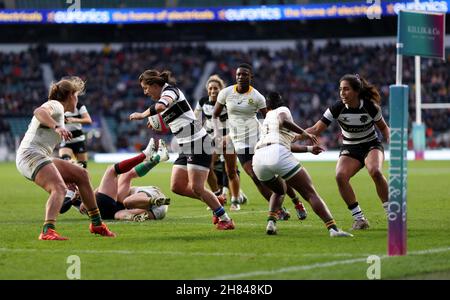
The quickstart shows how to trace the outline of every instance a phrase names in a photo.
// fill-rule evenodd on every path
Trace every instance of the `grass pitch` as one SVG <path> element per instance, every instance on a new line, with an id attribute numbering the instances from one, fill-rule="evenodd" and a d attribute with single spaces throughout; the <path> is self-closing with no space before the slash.
<path id="1" fill-rule="evenodd" d="M 22 177 L 17 171 L 13 163 L 0 163 L 0 279 L 67 279 L 68 255 L 78 255 L 81 262 L 81 279 L 298 279 L 367 279 L 368 255 L 378 255 L 381 259 L 381 279 L 411 278 L 416 279 L 450 279 L 450 188 L 450 162 L 408 162 L 408 255 L 403 257 L 387 257 L 387 223 L 373 183 L 364 169 L 352 181 L 361 206 L 372 226 L 368 231 L 354 232 L 354 239 L 331 239 L 323 224 L 306 203 L 309 215 L 303 222 L 296 219 L 292 203 L 287 198 L 285 205 L 292 213 L 291 220 L 278 222 L 279 235 L 269 236 L 265 234 L 267 204 L 259 194 L 247 175 L 241 174 L 243 188 L 251 201 L 238 212 L 229 212 L 236 223 L 236 229 L 232 231 L 217 231 L 211 223 L 211 213 L 198 201 L 171 194 L 169 187 L 171 164 L 163 164 L 157 167 L 146 176 L 135 181 L 135 185 L 159 185 L 172 200 L 167 216 L 164 220 L 141 223 L 123 222 L 108 222 L 110 228 L 119 235 L 116 239 L 101 238 L 90 234 L 88 230 L 89 221 L 74 209 L 59 217 L 56 229 L 71 240 L 63 242 L 47 242 L 37 240 L 42 225 L 47 194 L 37 186 Z M 348 230 L 351 226 L 352 218 L 338 192 L 334 177 L 335 164 L 326 162 L 303 163 L 310 173 L 317 189 L 328 205 L 341 229 Z M 94 187 L 98 184 L 107 165 L 90 163 L 89 167 Z"/>

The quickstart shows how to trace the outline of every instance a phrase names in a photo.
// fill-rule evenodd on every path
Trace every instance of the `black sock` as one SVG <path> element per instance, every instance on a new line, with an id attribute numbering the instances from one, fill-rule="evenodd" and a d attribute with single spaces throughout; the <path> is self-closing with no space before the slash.
<path id="1" fill-rule="evenodd" d="M 326 226 L 328 230 L 333 229 L 336 231 L 338 231 L 335 220 L 333 219 L 330 220 L 326 222 L 325 221 L 325 226 Z"/>

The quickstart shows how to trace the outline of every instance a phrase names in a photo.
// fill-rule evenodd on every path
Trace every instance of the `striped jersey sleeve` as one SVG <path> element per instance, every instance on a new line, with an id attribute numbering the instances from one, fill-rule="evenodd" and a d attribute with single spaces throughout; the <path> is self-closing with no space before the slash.
<path id="1" fill-rule="evenodd" d="M 327 109 L 321 119 L 321 121 L 325 123 L 327 126 L 331 124 L 332 122 L 333 121 L 337 119 L 345 107 L 345 106 L 342 101 L 336 101 L 332 106 Z"/>

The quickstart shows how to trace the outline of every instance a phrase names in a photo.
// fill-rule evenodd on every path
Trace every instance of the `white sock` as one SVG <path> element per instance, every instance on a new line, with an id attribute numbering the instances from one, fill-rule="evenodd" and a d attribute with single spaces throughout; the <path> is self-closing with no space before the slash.
<path id="1" fill-rule="evenodd" d="M 238 204 L 239 202 L 237 198 L 233 196 L 231 198 L 231 203 Z"/>
<path id="2" fill-rule="evenodd" d="M 365 219 L 365 217 L 359 205 L 354 208 L 352 209 L 351 210 L 352 215 L 356 221 L 357 220 Z"/>
<path id="3" fill-rule="evenodd" d="M 229 221 L 230 219 L 230 218 L 226 212 L 221 216 L 218 218 L 222 221 Z"/>
<path id="4" fill-rule="evenodd" d="M 71 190 L 72 189 L 67 189 L 67 191 L 65 197 L 66 198 L 73 199 L 75 195 L 75 191 Z"/>

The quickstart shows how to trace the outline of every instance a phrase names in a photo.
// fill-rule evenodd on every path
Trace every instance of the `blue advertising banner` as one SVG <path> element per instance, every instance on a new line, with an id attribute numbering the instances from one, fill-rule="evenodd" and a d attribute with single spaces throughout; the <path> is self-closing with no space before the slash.
<path id="1" fill-rule="evenodd" d="M 361 18 L 378 19 L 384 16 L 392 16 L 397 14 L 401 9 L 418 10 L 447 13 L 450 5 L 450 0 L 437 1 L 431 0 L 395 1 L 368 0 L 350 3 L 340 3 L 293 5 L 244 6 L 232 7 L 192 8 L 169 8 L 109 9 L 85 9 L 75 10 L 71 9 L 63 10 L 0 10 L 0 24 L 20 24 L 31 23 L 54 24 L 112 24 L 190 22 L 224 22 L 247 21 L 279 21 L 325 19 L 346 18 Z"/>

